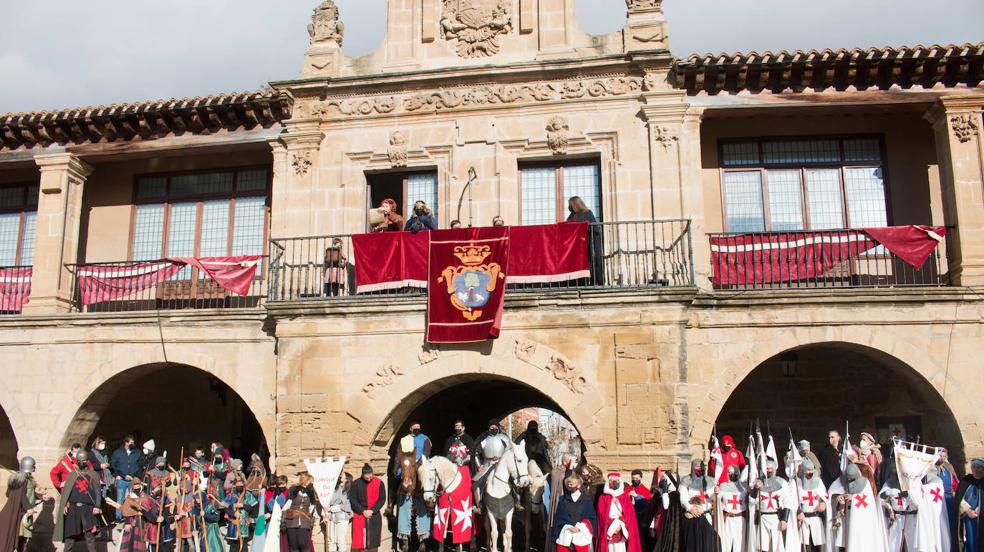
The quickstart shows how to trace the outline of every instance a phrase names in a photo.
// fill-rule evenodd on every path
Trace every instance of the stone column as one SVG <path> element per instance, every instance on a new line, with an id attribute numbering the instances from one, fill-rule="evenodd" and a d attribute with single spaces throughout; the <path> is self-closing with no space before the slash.
<path id="1" fill-rule="evenodd" d="M 297 237 L 303 234 L 316 234 L 312 229 L 314 175 L 319 164 L 319 147 L 325 135 L 318 127 L 318 122 L 312 119 L 288 123 L 288 131 L 279 138 L 269 141 L 273 152 L 273 188 L 271 236 L 274 238 Z"/>
<path id="2" fill-rule="evenodd" d="M 947 246 L 950 283 L 954 285 L 969 286 L 984 285 L 984 132 L 982 128 L 982 112 L 984 108 L 984 94 L 944 97 L 925 115 L 934 127 L 942 193 L 944 220 L 948 228 Z"/>
<path id="3" fill-rule="evenodd" d="M 651 183 L 654 219 L 680 218 L 690 220 L 690 244 L 693 262 L 695 283 L 698 287 L 709 289 L 709 254 L 703 219 L 704 201 L 701 177 L 700 126 L 703 111 L 684 103 L 684 92 L 656 90 L 652 84 L 647 84 L 648 91 L 644 93 L 642 111 L 649 130 L 649 148 L 651 163 Z"/>
<path id="4" fill-rule="evenodd" d="M 64 264 L 76 264 L 79 248 L 83 192 L 85 180 L 92 172 L 93 168 L 73 154 L 67 153 L 37 155 L 35 159 L 41 174 L 38 208 L 35 252 L 30 301 L 24 307 L 24 314 L 50 314 L 69 311 L 73 294 L 71 276 Z"/>

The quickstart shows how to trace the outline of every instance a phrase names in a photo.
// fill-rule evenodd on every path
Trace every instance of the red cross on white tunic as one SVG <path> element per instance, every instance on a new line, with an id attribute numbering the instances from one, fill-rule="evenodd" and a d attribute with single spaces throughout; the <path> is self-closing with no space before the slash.
<path id="1" fill-rule="evenodd" d="M 701 491 L 699 495 L 697 495 L 701 502 L 701 504 L 706 504 L 708 496 L 704 491 Z"/>
<path id="2" fill-rule="evenodd" d="M 868 498 L 866 494 L 860 494 L 854 496 L 855 502 L 855 507 L 860 508 L 865 508 L 868 506 L 867 499 Z"/>
<path id="3" fill-rule="evenodd" d="M 903 508 L 903 498 L 900 494 L 896 499 L 897 500 L 898 508 L 901 509 Z"/>
<path id="4" fill-rule="evenodd" d="M 775 493 L 764 493 L 762 496 L 762 502 L 767 502 L 766 507 L 772 509 L 777 508 L 777 503 L 778 495 Z"/>
<path id="5" fill-rule="evenodd" d="M 803 496 L 803 501 L 807 502 L 809 507 L 814 507 L 816 502 L 821 498 L 811 490 L 807 494 Z"/>
<path id="6" fill-rule="evenodd" d="M 730 499 L 725 502 L 734 509 L 737 510 L 741 504 L 741 501 L 736 493 Z"/>
<path id="7" fill-rule="evenodd" d="M 939 488 L 935 488 L 930 491 L 930 493 L 933 497 L 932 501 L 935 503 L 939 503 L 944 499 L 941 495 L 941 489 Z"/>

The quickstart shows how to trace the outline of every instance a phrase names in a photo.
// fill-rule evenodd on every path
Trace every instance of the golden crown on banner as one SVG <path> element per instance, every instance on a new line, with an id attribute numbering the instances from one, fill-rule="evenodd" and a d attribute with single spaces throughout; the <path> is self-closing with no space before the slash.
<path id="1" fill-rule="evenodd" d="M 471 244 L 466 246 L 454 246 L 454 255 L 466 266 L 479 266 L 491 253 L 491 247 L 486 245 L 479 246 Z"/>

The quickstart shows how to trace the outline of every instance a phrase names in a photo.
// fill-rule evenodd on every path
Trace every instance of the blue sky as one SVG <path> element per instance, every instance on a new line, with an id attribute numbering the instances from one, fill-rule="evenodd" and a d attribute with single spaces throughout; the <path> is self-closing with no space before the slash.
<path id="1" fill-rule="evenodd" d="M 0 113 L 101 104 L 255 89 L 267 81 L 295 78 L 307 43 L 306 26 L 317 0 L 88 0 L 0 0 L 0 21 L 4 27 L 0 44 Z M 853 47 L 984 41 L 984 0 L 826 0 L 822 2 L 799 0 L 665 0 L 672 50 L 677 56 L 704 52 Z M 346 54 L 357 55 L 372 51 L 383 38 L 384 0 L 336 0 L 346 26 Z M 599 35 L 619 29 L 625 18 L 625 0 L 577 0 L 578 18 L 585 31 Z"/>

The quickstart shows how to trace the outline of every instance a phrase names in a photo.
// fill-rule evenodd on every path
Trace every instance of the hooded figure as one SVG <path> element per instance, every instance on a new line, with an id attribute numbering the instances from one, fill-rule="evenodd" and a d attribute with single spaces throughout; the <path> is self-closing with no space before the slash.
<path id="1" fill-rule="evenodd" d="M 641 552 L 641 539 L 636 519 L 634 507 L 619 473 L 608 473 L 608 479 L 597 505 L 598 529 L 598 537 L 595 547 L 596 552 Z"/>
<path id="2" fill-rule="evenodd" d="M 0 542 L 8 552 L 17 548 L 19 537 L 30 538 L 30 528 L 33 524 L 33 515 L 28 514 L 39 502 L 36 496 L 36 488 L 33 476 L 35 468 L 35 460 L 31 457 L 24 457 L 20 462 L 20 470 L 9 477 L 6 495 L 6 503 L 0 513 Z"/>
<path id="3" fill-rule="evenodd" d="M 819 464 L 809 457 L 804 457 L 799 469 L 797 480 L 797 487 L 799 512 L 797 516 L 797 523 L 800 533 L 800 542 L 810 551 L 818 551 L 829 542 L 829 513 L 830 507 L 828 494 L 821 477 Z"/>
<path id="4" fill-rule="evenodd" d="M 916 550 L 918 525 L 916 518 L 919 510 L 917 497 L 911 500 L 907 485 L 903 490 L 896 468 L 890 464 L 890 474 L 880 491 L 879 495 L 888 519 L 888 538 L 891 550 L 902 550 L 904 545 L 906 550 Z"/>
<path id="5" fill-rule="evenodd" d="M 950 550 L 949 519 L 945 499 L 945 491 L 943 482 L 939 476 L 939 466 L 933 465 L 918 487 L 919 495 L 919 509 L 916 519 L 919 527 L 917 536 L 918 546 L 914 549 L 923 552 L 942 552 Z"/>
<path id="6" fill-rule="evenodd" d="M 680 483 L 680 501 L 686 513 L 681 523 L 682 533 L 681 543 L 685 552 L 703 552 L 713 550 L 717 544 L 712 524 L 711 512 L 714 504 L 715 483 L 712 478 L 706 476 L 704 462 L 699 459 L 693 459 L 690 474 L 682 479 Z"/>
<path id="7" fill-rule="evenodd" d="M 955 495 L 955 500 L 958 510 L 958 515 L 953 517 L 950 531 L 953 550 L 963 552 L 984 552 L 984 541 L 981 537 L 984 526 L 984 518 L 981 506 L 984 492 L 984 458 L 976 458 L 971 461 L 971 472 L 963 477 L 959 483 Z"/>
<path id="8" fill-rule="evenodd" d="M 744 552 L 746 541 L 746 517 L 748 509 L 748 492 L 741 480 L 741 471 L 735 464 L 728 468 L 726 481 L 719 486 L 718 503 L 719 518 L 718 523 L 718 529 L 721 541 L 721 552 Z"/>
<path id="9" fill-rule="evenodd" d="M 777 474 L 777 463 L 771 458 L 767 460 L 765 477 L 757 482 L 750 494 L 757 502 L 757 530 L 760 551 L 774 552 L 799 549 L 798 534 L 795 525 L 791 523 L 797 509 L 796 498 L 788 482 Z"/>
<path id="10" fill-rule="evenodd" d="M 69 474 L 62 491 L 55 514 L 57 519 L 53 540 L 65 542 L 65 550 L 70 550 L 77 540 L 84 538 L 88 552 L 96 552 L 95 536 L 98 530 L 101 513 L 101 494 L 98 475 L 92 470 L 88 463 L 88 453 L 82 449 L 77 455 L 78 466 Z"/>
<path id="11" fill-rule="evenodd" d="M 868 465 L 851 462 L 846 467 L 838 480 L 831 485 L 830 494 L 839 498 L 831 503 L 835 504 L 834 529 L 834 546 L 846 548 L 846 552 L 885 552 L 889 550 L 885 525 L 885 521 L 879 499 L 873 491 L 871 479 L 863 472 L 872 473 Z M 868 469 L 862 472 L 862 466 Z"/>
<path id="12" fill-rule="evenodd" d="M 723 464 L 720 477 L 718 481 L 719 485 L 728 481 L 728 471 L 731 466 L 737 466 L 739 473 L 746 467 L 746 459 L 743 453 L 735 447 L 734 440 L 731 435 L 724 435 L 721 440 L 721 459 Z M 708 473 L 713 476 L 717 471 L 716 461 L 713 458 L 709 464 Z"/>

